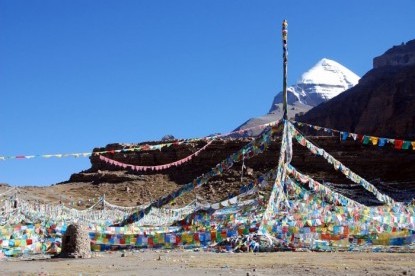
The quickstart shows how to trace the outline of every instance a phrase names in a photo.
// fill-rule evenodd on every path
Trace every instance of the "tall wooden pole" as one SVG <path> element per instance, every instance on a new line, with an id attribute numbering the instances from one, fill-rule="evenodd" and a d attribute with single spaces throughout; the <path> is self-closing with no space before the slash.
<path id="1" fill-rule="evenodd" d="M 288 32 L 287 28 L 288 24 L 287 20 L 284 20 L 282 24 L 282 33 L 283 53 L 283 119 L 287 121 L 287 73 L 288 53 L 287 42 L 288 36 Z"/>

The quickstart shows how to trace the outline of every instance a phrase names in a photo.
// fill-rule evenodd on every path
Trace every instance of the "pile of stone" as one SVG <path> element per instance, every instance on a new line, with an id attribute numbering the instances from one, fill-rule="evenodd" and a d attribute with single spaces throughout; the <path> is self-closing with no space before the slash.
<path id="1" fill-rule="evenodd" d="M 62 238 L 62 249 L 60 254 L 55 257 L 62 258 L 91 258 L 91 250 L 90 243 L 91 243 L 88 232 L 82 225 L 78 224 L 72 224 L 68 226 L 66 231 Z"/>

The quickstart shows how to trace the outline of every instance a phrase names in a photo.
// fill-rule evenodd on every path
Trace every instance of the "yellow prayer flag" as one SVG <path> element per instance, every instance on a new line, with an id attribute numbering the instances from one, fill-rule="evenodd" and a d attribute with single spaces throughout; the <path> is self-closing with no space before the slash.
<path id="1" fill-rule="evenodd" d="M 377 137 L 370 137 L 370 141 L 371 141 L 373 145 L 377 145 L 378 143 L 379 138 Z"/>

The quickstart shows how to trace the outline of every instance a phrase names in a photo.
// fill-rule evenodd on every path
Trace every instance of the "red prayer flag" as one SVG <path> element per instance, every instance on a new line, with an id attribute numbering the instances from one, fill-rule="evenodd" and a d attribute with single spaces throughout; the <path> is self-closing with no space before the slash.
<path id="1" fill-rule="evenodd" d="M 198 241 L 196 242 L 200 241 L 199 237 L 199 233 L 194 233 L 194 241 Z"/>
<path id="2" fill-rule="evenodd" d="M 402 149 L 402 146 L 404 141 L 402 140 L 397 140 L 396 138 L 394 145 L 395 145 L 395 149 Z"/>

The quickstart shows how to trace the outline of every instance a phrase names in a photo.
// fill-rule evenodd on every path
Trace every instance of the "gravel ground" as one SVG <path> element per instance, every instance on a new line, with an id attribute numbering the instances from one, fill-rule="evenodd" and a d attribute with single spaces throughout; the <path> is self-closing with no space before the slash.
<path id="1" fill-rule="evenodd" d="M 9 259 L 0 261 L 1 275 L 245 275 L 249 276 L 258 275 L 400 275 L 415 275 L 415 255 L 408 253 L 375 253 L 335 252 L 331 253 L 303 252 L 251 253 L 242 253 L 238 254 L 184 251 L 154 251 L 147 250 L 143 251 L 97 253 L 90 259 L 39 259 L 35 260 Z"/>

